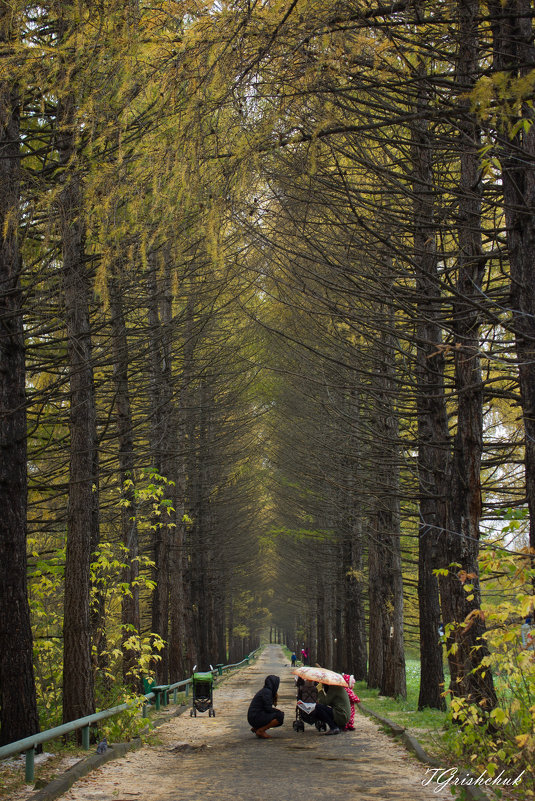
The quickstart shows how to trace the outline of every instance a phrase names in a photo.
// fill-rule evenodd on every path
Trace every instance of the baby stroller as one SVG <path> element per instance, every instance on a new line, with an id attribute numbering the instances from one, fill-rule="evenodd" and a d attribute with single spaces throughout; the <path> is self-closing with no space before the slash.
<path id="1" fill-rule="evenodd" d="M 298 676 L 296 683 L 297 689 L 297 702 L 301 702 L 305 704 L 315 704 L 317 701 L 317 689 L 313 682 L 307 681 Z M 305 724 L 314 725 L 320 731 L 325 731 L 327 727 L 325 722 L 314 720 L 313 714 L 311 715 L 298 704 L 296 704 L 296 718 L 293 723 L 293 729 L 297 732 L 305 730 Z"/>
<path id="2" fill-rule="evenodd" d="M 209 717 L 215 717 L 215 711 L 213 708 L 213 676 L 211 672 L 193 672 L 192 679 L 192 708 L 190 711 L 190 716 L 197 716 L 197 711 L 203 713 L 209 711 Z"/>

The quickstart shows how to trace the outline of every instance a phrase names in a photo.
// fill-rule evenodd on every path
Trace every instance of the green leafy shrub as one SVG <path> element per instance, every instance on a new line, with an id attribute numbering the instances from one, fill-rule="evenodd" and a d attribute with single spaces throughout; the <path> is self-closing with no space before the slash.
<path id="1" fill-rule="evenodd" d="M 486 551 L 481 562 L 481 576 L 491 584 L 493 591 L 488 597 L 498 596 L 498 601 L 483 603 L 481 611 L 485 618 L 487 629 L 485 636 L 491 653 L 483 659 L 481 670 L 492 669 L 498 704 L 490 711 L 459 696 L 451 699 L 451 719 L 455 724 L 455 731 L 449 740 L 451 753 L 455 756 L 469 761 L 475 774 L 485 772 L 491 778 L 503 775 L 508 778 L 523 777 L 515 789 L 518 798 L 535 798 L 535 651 L 525 647 L 522 642 L 520 626 L 526 616 L 533 612 L 534 597 L 532 583 L 535 575 L 532 556 L 528 549 L 514 553 L 497 549 Z"/>
<path id="2" fill-rule="evenodd" d="M 143 731 L 147 731 L 151 726 L 150 719 L 142 717 L 143 704 L 145 703 L 145 699 L 130 694 L 125 690 L 117 700 L 117 705 L 124 703 L 128 703 L 129 707 L 124 711 L 117 714 L 103 722 L 99 729 L 102 736 L 106 737 L 108 743 L 113 742 L 121 742 L 130 741 L 135 738 L 140 736 Z"/>
<path id="3" fill-rule="evenodd" d="M 138 556 L 139 575 L 132 585 L 123 580 L 129 558 L 128 549 L 115 539 L 108 541 L 104 537 L 92 555 L 91 572 L 91 609 L 101 622 L 102 630 L 98 632 L 93 645 L 93 664 L 99 668 L 95 672 L 95 692 L 97 706 L 102 709 L 117 705 L 117 692 L 124 694 L 123 679 L 123 655 L 127 650 L 131 666 L 126 677 L 131 687 L 141 689 L 143 676 L 151 677 L 165 643 L 159 635 L 152 633 L 141 633 L 121 623 L 121 610 L 123 599 L 133 593 L 134 585 L 143 597 L 147 597 L 155 586 L 152 576 L 153 561 L 145 556 Z M 29 582 L 29 598 L 34 639 L 34 661 L 38 704 L 41 729 L 50 729 L 62 723 L 63 647 L 63 600 L 65 555 L 64 532 L 58 532 L 44 547 L 39 536 L 28 538 Z M 136 501 L 135 510 L 136 523 L 140 533 L 150 532 L 162 525 L 169 525 L 173 505 L 166 497 L 169 481 L 153 470 L 142 471 L 135 485 L 129 480 Z M 121 499 L 119 506 L 128 506 L 128 501 Z"/>

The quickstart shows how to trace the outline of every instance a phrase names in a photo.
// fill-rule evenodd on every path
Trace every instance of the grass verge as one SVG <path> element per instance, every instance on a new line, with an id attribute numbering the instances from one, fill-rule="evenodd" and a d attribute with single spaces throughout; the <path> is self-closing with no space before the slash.
<path id="1" fill-rule="evenodd" d="M 447 759 L 447 745 L 449 729 L 446 712 L 428 708 L 418 711 L 419 680 L 420 665 L 419 660 L 408 659 L 406 663 L 407 687 L 407 699 L 400 698 L 396 699 L 382 696 L 377 689 L 369 689 L 364 681 L 356 682 L 354 689 L 364 705 L 376 713 L 408 729 L 422 745 L 430 756 Z"/>

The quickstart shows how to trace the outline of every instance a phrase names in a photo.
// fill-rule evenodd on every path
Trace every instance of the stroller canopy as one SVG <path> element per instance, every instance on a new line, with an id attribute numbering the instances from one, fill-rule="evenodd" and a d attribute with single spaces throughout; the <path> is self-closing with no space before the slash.
<path id="1" fill-rule="evenodd" d="M 194 682 L 209 682 L 211 685 L 213 682 L 213 676 L 211 672 L 205 672 L 201 673 L 197 672 L 193 674 L 193 678 L 192 676 Z"/>

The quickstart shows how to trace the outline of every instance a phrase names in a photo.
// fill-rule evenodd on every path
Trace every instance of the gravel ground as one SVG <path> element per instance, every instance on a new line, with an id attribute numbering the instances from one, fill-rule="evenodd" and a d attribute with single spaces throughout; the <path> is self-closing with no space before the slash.
<path id="1" fill-rule="evenodd" d="M 423 786 L 422 782 L 427 780 L 426 769 L 379 729 L 375 723 L 362 715 L 356 716 L 356 731 L 328 738 L 309 725 L 302 734 L 294 732 L 291 724 L 295 715 L 295 691 L 289 665 L 278 645 L 269 645 L 253 665 L 228 676 L 214 692 L 215 718 L 210 718 L 207 713 L 191 718 L 187 709 L 182 715 L 170 719 L 157 731 L 157 745 L 146 745 L 120 759 L 111 761 L 77 782 L 61 797 L 62 801 L 190 801 L 209 799 L 220 801 L 259 801 L 274 795 L 281 799 L 378 801 L 426 801 L 450 795 L 447 789 L 438 794 L 433 791 L 435 786 Z M 271 672 L 280 676 L 279 706 L 285 713 L 284 727 L 270 730 L 271 740 L 260 740 L 251 733 L 246 720 L 247 707 L 252 696 Z"/>

